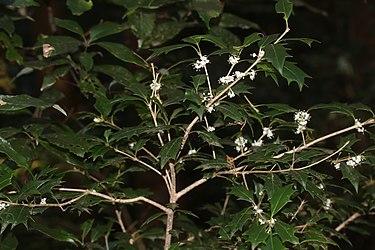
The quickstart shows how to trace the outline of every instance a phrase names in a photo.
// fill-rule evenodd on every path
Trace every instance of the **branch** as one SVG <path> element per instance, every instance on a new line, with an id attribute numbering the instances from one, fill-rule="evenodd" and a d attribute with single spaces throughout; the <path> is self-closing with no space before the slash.
<path id="1" fill-rule="evenodd" d="M 184 134 L 180 148 L 180 150 L 182 150 L 187 140 L 191 130 L 195 124 L 197 121 L 198 123 L 199 118 L 197 115 L 191 122 L 188 126 L 185 131 L 185 134 Z"/>
<path id="2" fill-rule="evenodd" d="M 349 223 L 355 220 L 359 217 L 363 215 L 362 214 L 358 212 L 355 213 L 348 218 L 335 228 L 336 231 L 338 232 L 345 228 Z"/>
<path id="3" fill-rule="evenodd" d="M 209 179 L 203 178 L 201 179 L 196 181 L 190 185 L 185 188 L 181 190 L 176 194 L 177 200 L 184 195 L 189 192 L 193 189 L 199 186 L 207 181 Z"/>

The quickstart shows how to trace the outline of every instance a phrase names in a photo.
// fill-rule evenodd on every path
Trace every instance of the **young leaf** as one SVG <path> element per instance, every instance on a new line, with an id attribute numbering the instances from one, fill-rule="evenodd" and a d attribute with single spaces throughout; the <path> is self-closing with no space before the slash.
<path id="1" fill-rule="evenodd" d="M 111 22 L 107 21 L 105 21 L 95 26 L 90 29 L 90 33 L 89 42 L 92 42 L 104 37 L 114 34 L 124 31 L 127 27 L 124 25 Z"/>
<path id="2" fill-rule="evenodd" d="M 285 223 L 281 221 L 277 221 L 275 225 L 275 230 L 276 234 L 278 234 L 282 241 L 283 242 L 287 241 L 293 244 L 298 244 L 299 240 L 298 239 L 295 235 L 295 233 L 297 230 L 296 228 L 291 225 Z"/>
<path id="3" fill-rule="evenodd" d="M 172 159 L 175 160 L 178 152 L 179 152 L 180 146 L 182 141 L 182 137 L 179 137 L 165 144 L 162 148 L 159 153 L 160 158 L 160 162 L 162 169 L 168 161 Z"/>
<path id="4" fill-rule="evenodd" d="M 305 78 L 311 78 L 310 76 L 305 73 L 305 72 L 295 65 L 295 63 L 290 62 L 286 61 L 282 70 L 282 71 L 281 75 L 285 78 L 287 79 L 288 83 L 289 84 L 294 81 L 297 82 L 298 85 L 300 90 L 302 90 L 302 89 L 305 84 Z"/>
<path id="5" fill-rule="evenodd" d="M 282 74 L 284 66 L 285 60 L 287 57 L 291 57 L 286 51 L 285 47 L 279 44 L 271 44 L 264 47 L 265 55 L 265 59 L 269 62 Z"/>
<path id="6" fill-rule="evenodd" d="M 54 18 L 54 24 L 59 27 L 66 29 L 83 37 L 84 36 L 84 32 L 80 25 L 76 22 L 72 20 L 67 20 L 56 18 Z"/>
<path id="7" fill-rule="evenodd" d="M 0 138 L 0 151 L 8 156 L 10 160 L 14 161 L 17 165 L 21 166 L 27 169 L 29 169 L 29 165 L 26 158 L 12 147 L 12 146 L 8 141 L 1 137 Z"/>
<path id="8" fill-rule="evenodd" d="M 73 15 L 77 15 L 78 16 L 91 9 L 93 5 L 93 2 L 90 0 L 67 0 L 67 3 L 66 3 Z"/>
<path id="9" fill-rule="evenodd" d="M 192 5 L 193 9 L 197 11 L 199 16 L 204 22 L 207 28 L 210 29 L 210 27 L 209 23 L 212 18 L 216 18 L 217 17 L 221 14 L 222 10 L 221 2 L 218 0 L 192 0 Z"/>
<path id="10" fill-rule="evenodd" d="M 285 14 L 284 15 L 284 19 L 287 21 L 289 18 L 292 12 L 293 8 L 293 3 L 288 0 L 278 0 L 275 6 L 275 9 L 277 13 Z"/>
<path id="11" fill-rule="evenodd" d="M 272 217 L 286 205 L 290 200 L 291 195 L 296 191 L 291 187 L 293 186 L 289 185 L 280 188 L 276 190 L 275 191 L 272 196 L 270 200 L 271 208 L 271 217 Z"/>
<path id="12" fill-rule="evenodd" d="M 342 173 L 343 176 L 342 179 L 348 179 L 355 189 L 358 194 L 358 186 L 361 178 L 363 178 L 363 177 L 359 172 L 358 170 L 354 168 L 342 163 L 341 165 L 340 163 L 340 169 Z"/>

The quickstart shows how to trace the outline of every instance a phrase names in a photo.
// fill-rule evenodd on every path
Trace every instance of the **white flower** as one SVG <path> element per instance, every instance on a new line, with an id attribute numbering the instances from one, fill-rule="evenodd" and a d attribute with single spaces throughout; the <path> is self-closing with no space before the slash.
<path id="1" fill-rule="evenodd" d="M 92 120 L 96 123 L 100 123 L 104 121 L 105 120 L 101 117 L 96 117 Z"/>
<path id="2" fill-rule="evenodd" d="M 132 142 L 128 144 L 129 148 L 132 150 L 133 150 L 136 143 L 134 142 Z"/>
<path id="3" fill-rule="evenodd" d="M 244 78 L 245 77 L 245 73 L 239 71 L 235 71 L 234 74 L 235 79 Z"/>
<path id="4" fill-rule="evenodd" d="M 257 147 L 261 147 L 263 144 L 263 140 L 254 140 L 254 142 L 250 144 L 252 145 L 250 146 Z"/>
<path id="5" fill-rule="evenodd" d="M 320 190 L 324 190 L 324 185 L 321 183 L 317 186 Z"/>
<path id="6" fill-rule="evenodd" d="M 209 132 L 211 132 L 215 131 L 215 127 L 211 126 L 209 126 L 205 129 Z"/>
<path id="7" fill-rule="evenodd" d="M 197 71 L 202 68 L 206 66 L 206 64 L 210 63 L 210 62 L 207 57 L 208 56 L 200 56 L 200 60 L 197 60 L 193 65 L 193 66 Z"/>
<path id="8" fill-rule="evenodd" d="M 194 149 L 190 149 L 192 150 L 189 150 L 188 155 L 196 154 L 198 152 Z"/>
<path id="9" fill-rule="evenodd" d="M 234 81 L 234 77 L 232 76 L 222 76 L 224 77 L 220 77 L 219 81 L 221 84 L 225 84 L 226 85 Z"/>
<path id="10" fill-rule="evenodd" d="M 364 133 L 364 128 L 359 120 L 360 119 L 355 119 L 355 126 L 357 126 L 357 131 L 360 133 Z"/>
<path id="11" fill-rule="evenodd" d="M 4 203 L 0 203 L 0 211 L 7 208 L 9 205 L 10 204 Z"/>
<path id="12" fill-rule="evenodd" d="M 260 58 L 264 56 L 265 55 L 265 51 L 262 49 L 260 49 L 259 52 L 258 57 L 260 57 Z"/>
<path id="13" fill-rule="evenodd" d="M 251 55 L 254 59 L 255 58 L 258 56 L 256 53 L 252 53 Z"/>
<path id="14" fill-rule="evenodd" d="M 265 136 L 269 139 L 272 139 L 274 135 L 273 134 L 272 130 L 270 128 L 266 127 L 264 127 L 263 130 L 263 136 Z"/>
<path id="15" fill-rule="evenodd" d="M 229 98 L 231 98 L 235 97 L 235 94 L 233 90 L 231 88 L 228 92 L 228 94 L 227 94 Z"/>
<path id="16" fill-rule="evenodd" d="M 212 105 L 208 107 L 207 108 L 207 112 L 209 113 L 213 113 L 211 112 L 215 111 L 215 109 L 213 105 Z"/>
<path id="17" fill-rule="evenodd" d="M 42 47 L 43 53 L 43 57 L 47 58 L 51 56 L 51 55 L 55 50 L 55 49 L 52 45 L 48 44 L 43 44 Z"/>
<path id="18" fill-rule="evenodd" d="M 338 170 L 340 169 L 340 163 L 336 163 L 334 166 L 335 169 Z"/>
<path id="19" fill-rule="evenodd" d="M 202 102 L 206 102 L 212 99 L 213 98 L 213 94 L 211 93 L 203 93 L 202 96 Z"/>
<path id="20" fill-rule="evenodd" d="M 234 65 L 238 63 L 240 59 L 239 57 L 235 56 L 233 56 L 231 55 L 228 60 L 228 62 L 232 65 Z"/>
<path id="21" fill-rule="evenodd" d="M 40 202 L 40 204 L 45 205 L 43 204 L 47 204 L 46 199 L 47 198 L 42 198 Z"/>
<path id="22" fill-rule="evenodd" d="M 151 90 L 154 92 L 156 92 L 160 90 L 161 86 L 162 85 L 158 82 L 154 80 L 153 80 L 151 84 L 150 85 Z"/>
<path id="23" fill-rule="evenodd" d="M 236 138 L 235 143 L 237 146 L 236 145 L 236 149 L 238 152 L 242 151 L 246 151 L 247 149 L 246 145 L 248 141 L 244 137 L 240 136 L 241 137 Z"/>
<path id="24" fill-rule="evenodd" d="M 361 164 L 361 162 L 365 160 L 365 158 L 363 156 L 359 155 L 357 156 L 355 156 L 349 159 L 349 160 L 345 163 L 349 166 L 354 168 L 355 167 Z"/>
<path id="25" fill-rule="evenodd" d="M 256 204 L 253 208 L 256 214 L 261 215 L 263 212 L 262 208 L 261 210 Z"/>
<path id="26" fill-rule="evenodd" d="M 328 198 L 323 205 L 323 209 L 327 211 L 328 210 L 332 207 L 332 200 Z"/>
<path id="27" fill-rule="evenodd" d="M 309 113 L 305 111 L 299 111 L 294 114 L 294 119 L 298 126 L 298 127 L 295 133 L 298 134 L 299 134 L 306 129 L 307 122 L 309 121 L 311 117 Z"/>
<path id="28" fill-rule="evenodd" d="M 249 73 L 249 76 L 251 80 L 254 80 L 256 75 L 256 74 L 255 70 L 251 70 Z"/>
<path id="29" fill-rule="evenodd" d="M 269 226 L 272 228 L 275 224 L 277 220 L 273 218 L 272 217 L 269 221 Z"/>

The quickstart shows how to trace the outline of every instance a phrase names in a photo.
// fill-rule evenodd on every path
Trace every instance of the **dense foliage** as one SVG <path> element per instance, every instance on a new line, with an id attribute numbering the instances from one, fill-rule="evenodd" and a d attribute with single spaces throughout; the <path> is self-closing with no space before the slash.
<path id="1" fill-rule="evenodd" d="M 282 103 L 254 103 L 258 79 L 276 82 L 275 87 L 284 82 L 305 91 L 306 79 L 312 78 L 300 68 L 292 55 L 295 44 L 313 45 L 314 39 L 289 37 L 294 2 L 289 0 L 267 1 L 284 29 L 274 34 L 264 34 L 256 23 L 227 11 L 226 5 L 231 1 L 209 0 L 172 1 L 168 0 L 105 0 L 101 1 L 81 0 L 60 1 L 60 18 L 54 16 L 52 9 L 35 0 L 0 1 L 0 45 L 3 50 L 0 67 L 16 69 L 14 76 L 1 84 L 6 94 L 0 96 L 1 127 L 0 132 L 1 163 L 0 168 L 0 249 L 46 249 L 46 245 L 53 249 L 211 249 L 325 249 L 352 240 L 345 235 L 350 230 L 365 233 L 370 229 L 365 220 L 374 214 L 374 114 L 371 108 L 363 104 L 317 104 L 305 110 Z M 51 34 L 37 34 L 36 39 L 23 37 L 25 27 L 36 21 L 33 14 L 44 8 Z M 39 79 L 39 93 L 9 94 L 17 79 Z M 335 119 L 340 127 L 325 134 L 313 127 L 314 122 Z M 112 12 L 94 13 L 97 6 L 104 6 Z"/>

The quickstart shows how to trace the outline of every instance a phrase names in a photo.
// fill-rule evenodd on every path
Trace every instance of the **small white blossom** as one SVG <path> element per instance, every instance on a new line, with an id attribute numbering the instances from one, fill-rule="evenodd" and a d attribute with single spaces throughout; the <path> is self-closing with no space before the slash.
<path id="1" fill-rule="evenodd" d="M 258 220 L 260 224 L 261 225 L 263 225 L 267 222 L 261 218 L 258 218 Z"/>
<path id="2" fill-rule="evenodd" d="M 232 76 L 222 76 L 224 77 L 220 77 L 219 81 L 221 84 L 225 84 L 226 85 L 234 81 L 234 77 Z"/>
<path id="3" fill-rule="evenodd" d="M 335 169 L 338 170 L 340 169 L 340 163 L 336 163 L 334 166 Z"/>
<path id="4" fill-rule="evenodd" d="M 256 74 L 255 70 L 251 70 L 249 73 L 249 76 L 251 80 L 254 80 L 256 75 Z"/>
<path id="5" fill-rule="evenodd" d="M 263 210 L 256 205 L 253 207 L 253 208 L 256 214 L 261 215 L 263 212 Z"/>
<path id="6" fill-rule="evenodd" d="M 355 126 L 357 126 L 357 131 L 360 133 L 364 133 L 364 128 L 359 120 L 360 119 L 355 119 Z"/>
<path id="7" fill-rule="evenodd" d="M 346 162 L 347 165 L 354 168 L 355 167 L 361 164 L 361 162 L 365 160 L 365 158 L 361 155 L 357 155 L 359 156 L 355 156 L 351 158 L 347 161 Z"/>
<path id="8" fill-rule="evenodd" d="M 254 142 L 250 144 L 252 145 L 250 146 L 257 147 L 261 147 L 263 144 L 263 140 L 254 140 Z"/>
<path id="9" fill-rule="evenodd" d="M 248 141 L 244 137 L 240 136 L 241 137 L 236 138 L 235 143 L 237 146 L 236 145 L 236 150 L 239 152 L 244 151 L 248 150 L 247 149 L 246 145 Z"/>
<path id="10" fill-rule="evenodd" d="M 46 199 L 47 198 L 42 198 L 40 202 L 40 204 L 44 205 L 47 204 Z"/>
<path id="11" fill-rule="evenodd" d="M 0 211 L 7 208 L 9 205 L 10 204 L 4 203 L 0 203 Z"/>
<path id="12" fill-rule="evenodd" d="M 228 62 L 232 65 L 234 65 L 238 63 L 240 59 L 239 57 L 235 56 L 230 56 L 228 60 Z"/>
<path id="13" fill-rule="evenodd" d="M 332 207 L 332 200 L 328 198 L 323 205 L 323 209 L 327 211 L 328 210 Z"/>
<path id="14" fill-rule="evenodd" d="M 136 143 L 134 142 L 132 142 L 128 144 L 129 148 L 132 150 L 133 150 Z"/>
<path id="15" fill-rule="evenodd" d="M 209 126 L 205 129 L 209 132 L 211 132 L 215 131 L 215 127 L 211 126 Z"/>
<path id="16" fill-rule="evenodd" d="M 269 226 L 272 228 L 275 224 L 277 220 L 273 218 L 272 217 L 269 221 Z"/>
<path id="17" fill-rule="evenodd" d="M 197 71 L 202 68 L 204 68 L 209 62 L 210 64 L 210 62 L 207 57 L 208 56 L 200 56 L 200 60 L 197 60 L 193 65 L 193 66 Z"/>
<path id="18" fill-rule="evenodd" d="M 325 189 L 323 184 L 321 183 L 317 186 L 320 190 L 324 190 Z"/>
<path id="19" fill-rule="evenodd" d="M 207 112 L 209 113 L 213 113 L 211 112 L 215 111 L 215 109 L 213 105 L 212 105 L 208 107 L 207 108 Z"/>
<path id="20" fill-rule="evenodd" d="M 160 90 L 161 86 L 162 85 L 158 82 L 154 80 L 153 80 L 151 84 L 150 85 L 151 90 L 154 92 L 156 92 Z"/>
<path id="21" fill-rule="evenodd" d="M 235 94 L 233 90 L 231 88 L 228 92 L 228 94 L 227 94 L 229 98 L 231 98 L 235 97 Z"/>
<path id="22" fill-rule="evenodd" d="M 252 53 L 251 55 L 254 59 L 255 58 L 258 56 L 256 53 Z"/>
<path id="23" fill-rule="evenodd" d="M 43 44 L 42 47 L 43 53 L 43 57 L 47 58 L 51 56 L 54 51 L 56 50 L 52 45 L 48 44 Z"/>
<path id="24" fill-rule="evenodd" d="M 265 136 L 269 139 L 272 139 L 274 135 L 273 134 L 272 130 L 270 128 L 266 127 L 264 127 L 263 130 L 263 136 Z"/>
<path id="25" fill-rule="evenodd" d="M 192 155 L 197 153 L 198 152 L 194 149 L 190 149 L 188 153 L 188 155 Z"/>
<path id="26" fill-rule="evenodd" d="M 307 122 L 309 121 L 311 117 L 309 113 L 305 111 L 299 111 L 295 113 L 294 118 L 295 122 L 297 123 L 298 127 L 295 133 L 298 134 L 299 134 L 306 129 Z"/>
<path id="27" fill-rule="evenodd" d="M 244 73 L 240 71 L 235 71 L 234 73 L 234 77 L 235 79 L 244 78 L 245 77 L 245 73 Z"/>
<path id="28" fill-rule="evenodd" d="M 206 102 L 212 99 L 213 97 L 212 93 L 203 93 L 202 96 L 202 102 Z"/>
<path id="29" fill-rule="evenodd" d="M 104 122 L 104 119 L 101 117 L 96 117 L 92 120 L 96 123 L 99 123 Z"/>
<path id="30" fill-rule="evenodd" d="M 262 49 L 260 49 L 259 52 L 258 57 L 263 57 L 265 55 L 265 51 Z"/>

